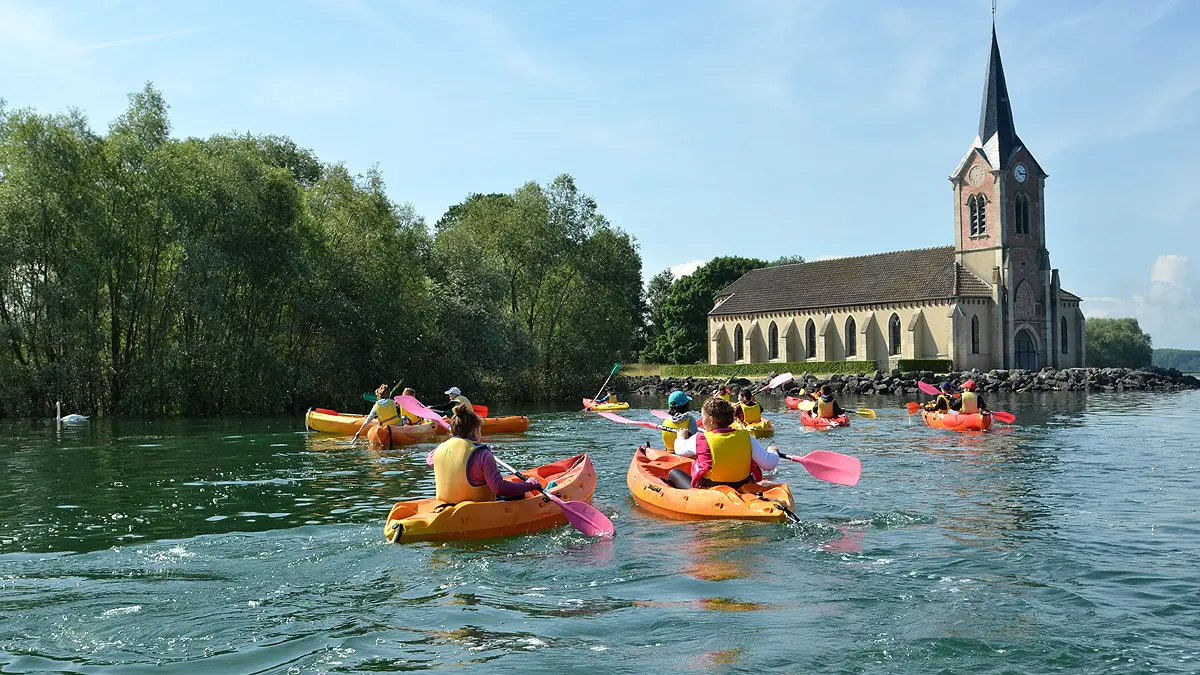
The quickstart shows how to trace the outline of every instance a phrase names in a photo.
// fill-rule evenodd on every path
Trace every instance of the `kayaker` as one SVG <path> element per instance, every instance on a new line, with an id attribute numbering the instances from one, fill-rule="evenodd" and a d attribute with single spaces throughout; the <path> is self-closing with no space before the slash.
<path id="1" fill-rule="evenodd" d="M 685 430 L 690 434 L 696 434 L 698 426 L 689 410 L 692 399 L 687 394 L 680 390 L 674 390 L 668 398 L 670 418 L 664 420 L 662 426 L 680 430 Z M 662 436 L 666 449 L 673 450 L 678 432 L 663 430 Z"/>
<path id="2" fill-rule="evenodd" d="M 821 386 L 818 393 L 813 395 L 816 404 L 811 413 L 816 417 L 831 419 L 846 414 L 845 410 L 841 408 L 833 394 L 831 387 L 827 384 Z"/>
<path id="3" fill-rule="evenodd" d="M 452 437 L 438 446 L 427 455 L 426 463 L 434 468 L 436 497 L 440 501 L 452 504 L 468 501 L 482 502 L 523 497 L 528 492 L 540 489 L 540 484 L 532 479 L 517 482 L 504 479 L 488 446 L 480 442 L 482 421 L 469 405 L 458 404 L 454 407 L 449 424 Z"/>
<path id="4" fill-rule="evenodd" d="M 376 396 L 376 401 L 367 417 L 366 422 L 378 418 L 380 426 L 389 426 L 408 423 L 402 420 L 403 410 L 396 405 L 393 399 L 387 396 L 390 388 L 385 382 L 379 386 L 375 392 Z"/>
<path id="5" fill-rule="evenodd" d="M 955 400 L 951 404 L 952 409 L 964 414 L 985 413 L 990 413 L 983 398 L 984 397 L 976 393 L 977 387 L 976 383 L 972 380 L 968 380 L 961 387 L 963 393 Z"/>
<path id="6" fill-rule="evenodd" d="M 595 400 L 595 404 L 599 404 L 610 403 L 614 404 L 619 402 L 615 390 L 611 389 L 601 398 Z"/>
<path id="7" fill-rule="evenodd" d="M 705 402 L 702 408 L 702 420 L 706 431 L 693 434 L 681 429 L 673 451 L 679 456 L 695 458 L 690 476 L 681 469 L 673 469 L 668 475 L 668 483 L 679 489 L 711 487 L 715 485 L 727 485 L 735 488 L 750 482 L 762 480 L 762 470 L 771 471 L 777 466 L 779 458 L 774 448 L 764 448 L 748 431 L 731 429 L 735 418 L 733 406 L 727 401 L 714 398 Z"/>
<path id="8" fill-rule="evenodd" d="M 949 381 L 940 383 L 939 389 L 941 393 L 937 396 L 935 400 L 925 404 L 924 409 L 929 411 L 946 413 L 950 410 L 955 397 L 952 392 L 952 385 Z"/>
<path id="9" fill-rule="evenodd" d="M 748 389 L 742 389 L 739 395 L 739 402 L 735 409 L 735 417 L 744 424 L 748 426 L 758 423 L 762 420 L 762 407 L 755 399 L 753 392 Z"/>
<path id="10" fill-rule="evenodd" d="M 397 404 L 397 407 L 400 413 L 403 424 L 410 425 L 420 424 L 422 420 L 419 416 L 408 412 L 402 407 Z M 402 396 L 410 396 L 416 399 L 416 393 L 414 389 L 409 387 L 405 387 L 402 392 Z"/>
<path id="11" fill-rule="evenodd" d="M 727 385 L 723 385 L 714 393 L 714 397 L 728 402 L 732 403 L 732 398 L 731 389 Z"/>
<path id="12" fill-rule="evenodd" d="M 464 396 L 459 388 L 455 386 L 448 389 L 445 393 L 448 397 L 448 402 L 442 406 L 430 407 L 432 409 L 447 415 L 458 405 L 466 405 L 468 409 L 474 409 L 471 401 Z"/>

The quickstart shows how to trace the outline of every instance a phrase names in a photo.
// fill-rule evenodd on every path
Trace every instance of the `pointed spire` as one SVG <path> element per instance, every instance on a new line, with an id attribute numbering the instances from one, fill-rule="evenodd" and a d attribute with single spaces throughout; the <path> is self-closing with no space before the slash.
<path id="1" fill-rule="evenodd" d="M 993 23 L 991 41 L 991 50 L 987 66 L 979 129 L 979 140 L 986 149 L 994 148 L 995 155 L 991 159 L 995 166 L 1003 168 L 1010 158 L 1013 150 L 1022 144 L 1016 134 L 995 28 Z"/>

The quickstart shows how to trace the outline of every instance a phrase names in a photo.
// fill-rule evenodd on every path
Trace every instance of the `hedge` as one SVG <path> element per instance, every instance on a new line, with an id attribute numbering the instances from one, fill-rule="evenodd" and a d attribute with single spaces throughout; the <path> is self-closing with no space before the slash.
<path id="1" fill-rule="evenodd" d="M 896 366 L 901 372 L 930 371 L 937 373 L 950 373 L 953 369 L 953 362 L 948 359 L 901 359 L 896 362 Z"/>
<path id="2" fill-rule="evenodd" d="M 662 377 L 684 378 L 689 377 L 746 377 L 763 376 L 773 373 L 793 372 L 797 375 L 804 373 L 820 373 L 859 374 L 874 373 L 878 367 L 874 361 L 838 361 L 834 362 L 783 362 L 740 364 L 702 365 L 662 365 L 658 373 Z"/>

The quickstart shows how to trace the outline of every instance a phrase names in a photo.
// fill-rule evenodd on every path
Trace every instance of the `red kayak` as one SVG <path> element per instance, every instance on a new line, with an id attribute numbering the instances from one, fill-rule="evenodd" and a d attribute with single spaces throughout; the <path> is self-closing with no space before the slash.
<path id="1" fill-rule="evenodd" d="M 820 429 L 827 429 L 837 427 L 848 427 L 851 421 L 846 413 L 833 418 L 822 418 L 814 416 L 810 411 L 803 411 L 801 414 L 801 421 L 803 425 L 813 427 Z"/>
<path id="2" fill-rule="evenodd" d="M 804 399 L 799 397 L 791 396 L 786 396 L 785 401 L 787 408 L 794 410 L 799 409 L 799 405 Z"/>

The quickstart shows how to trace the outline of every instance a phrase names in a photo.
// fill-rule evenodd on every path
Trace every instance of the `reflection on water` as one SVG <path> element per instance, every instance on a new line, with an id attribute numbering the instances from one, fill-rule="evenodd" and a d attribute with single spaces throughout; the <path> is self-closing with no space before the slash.
<path id="1" fill-rule="evenodd" d="M 535 411 L 529 434 L 492 438 L 497 453 L 518 467 L 534 466 L 583 451 L 590 453 L 599 475 L 595 503 L 618 525 L 615 539 L 589 541 L 568 527 L 513 539 L 392 545 L 382 541 L 382 522 L 393 501 L 432 495 L 432 473 L 423 458 L 433 444 L 385 450 L 304 433 L 301 419 L 97 421 L 71 428 L 28 422 L 0 425 L 0 671 L 363 672 L 453 667 L 475 672 L 583 670 L 697 672 L 1195 672 L 1200 632 L 1195 554 L 1200 548 L 1194 503 L 1200 488 L 1192 421 L 1200 410 L 1200 394 L 1063 394 L 989 395 L 990 405 L 1016 413 L 1018 424 L 977 435 L 927 429 L 903 410 L 904 399 L 844 399 L 844 404 L 878 409 L 879 420 L 855 419 L 850 429 L 806 434 L 778 397 L 762 397 L 778 431 L 772 442 L 794 452 L 830 449 L 863 459 L 863 481 L 852 489 L 814 481 L 797 463 L 780 466 L 775 479 L 791 483 L 801 523 L 677 522 L 642 512 L 630 500 L 624 477 L 633 448 L 649 434 L 572 410 Z M 665 401 L 635 399 L 629 417 L 646 420 Z"/>

